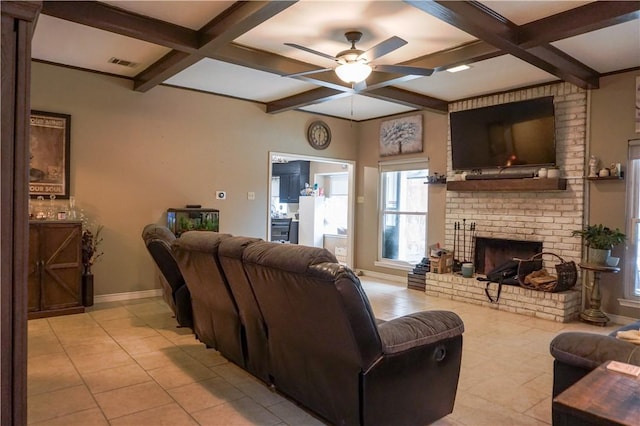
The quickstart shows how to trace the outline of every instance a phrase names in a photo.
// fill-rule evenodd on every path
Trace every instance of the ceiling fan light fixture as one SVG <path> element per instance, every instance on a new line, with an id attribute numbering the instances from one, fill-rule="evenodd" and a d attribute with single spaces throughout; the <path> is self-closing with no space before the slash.
<path id="1" fill-rule="evenodd" d="M 336 73 L 341 80 L 347 83 L 359 83 L 363 81 L 371 74 L 372 70 L 371 66 L 365 63 L 361 62 L 349 62 L 344 64 L 339 65 L 335 70 Z"/>

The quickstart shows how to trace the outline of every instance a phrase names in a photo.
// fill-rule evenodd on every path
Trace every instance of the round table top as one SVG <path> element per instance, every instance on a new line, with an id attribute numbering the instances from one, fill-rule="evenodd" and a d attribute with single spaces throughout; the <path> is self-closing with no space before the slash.
<path id="1" fill-rule="evenodd" d="M 596 272 L 616 273 L 620 272 L 621 268 L 619 267 L 613 267 L 605 265 L 585 262 L 586 263 L 579 263 L 579 267 L 582 269 L 589 270 Z"/>

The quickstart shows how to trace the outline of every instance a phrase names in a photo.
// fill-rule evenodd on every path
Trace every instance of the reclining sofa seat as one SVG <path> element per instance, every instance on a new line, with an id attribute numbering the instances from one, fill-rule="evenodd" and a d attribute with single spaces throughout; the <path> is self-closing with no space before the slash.
<path id="1" fill-rule="evenodd" d="M 257 238 L 241 237 L 231 237 L 222 240 L 219 245 L 218 254 L 221 266 L 237 305 L 243 332 L 245 362 L 246 370 L 263 381 L 270 384 L 267 336 L 263 317 L 247 278 L 242 261 L 242 257 L 246 248 L 251 244 L 261 240 Z"/>
<path id="2" fill-rule="evenodd" d="M 275 387 L 335 425 L 423 425 L 434 421 L 452 412 L 460 370 L 463 324 L 457 314 L 442 311 L 420 312 L 401 317 L 378 325 L 359 280 L 351 270 L 339 264 L 333 255 L 325 249 L 257 241 L 246 248 L 243 257 L 246 272 L 263 315 L 267 328 L 271 372 Z"/>
<path id="3" fill-rule="evenodd" d="M 232 236 L 208 231 L 189 231 L 184 233 L 172 243 L 172 248 L 191 294 L 194 320 L 194 331 L 198 339 L 209 347 L 216 349 L 227 359 L 244 368 L 244 359 L 240 319 L 238 313 L 238 309 L 220 265 L 218 257 L 218 250 L 220 242 Z"/>
<path id="4" fill-rule="evenodd" d="M 163 298 L 173 312 L 179 325 L 183 327 L 193 327 L 193 318 L 190 293 L 171 249 L 171 245 L 176 238 L 174 235 L 167 227 L 155 224 L 149 224 L 143 228 L 142 237 L 151 256 L 161 272 L 161 283 L 163 287 Z"/>

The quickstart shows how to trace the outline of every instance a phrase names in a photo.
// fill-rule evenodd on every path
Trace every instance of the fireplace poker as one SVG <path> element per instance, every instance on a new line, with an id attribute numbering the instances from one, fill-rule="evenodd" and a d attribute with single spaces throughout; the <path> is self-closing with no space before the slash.
<path id="1" fill-rule="evenodd" d="M 454 223 L 454 227 L 453 246 L 454 258 L 457 259 L 457 249 L 458 251 L 457 245 L 458 225 L 459 225 L 457 221 L 455 222 Z"/>
<path id="2" fill-rule="evenodd" d="M 472 222 L 470 225 L 470 235 L 469 254 L 469 260 L 470 262 L 473 256 L 473 247 L 475 239 L 476 222 Z"/>
<path id="3" fill-rule="evenodd" d="M 464 262 L 467 262 L 466 255 L 466 219 L 463 219 L 463 250 Z"/>

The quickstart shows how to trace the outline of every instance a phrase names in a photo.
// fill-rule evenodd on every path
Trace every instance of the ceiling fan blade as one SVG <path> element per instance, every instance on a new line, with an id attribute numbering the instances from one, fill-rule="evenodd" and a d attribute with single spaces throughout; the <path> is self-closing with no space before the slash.
<path id="1" fill-rule="evenodd" d="M 357 59 L 362 59 L 360 58 L 366 57 L 369 62 L 375 59 L 383 56 L 407 44 L 407 42 L 401 38 L 396 36 L 394 36 L 374 46 L 360 55 L 359 55 Z"/>
<path id="2" fill-rule="evenodd" d="M 282 75 L 282 77 L 295 77 L 313 74 L 329 71 L 333 71 L 333 68 L 326 68 L 324 69 L 320 69 L 302 72 L 289 74 Z"/>
<path id="3" fill-rule="evenodd" d="M 373 67 L 377 71 L 408 75 L 429 76 L 433 74 L 434 70 L 432 69 L 407 66 L 397 65 L 378 65 Z"/>
<path id="4" fill-rule="evenodd" d="M 353 90 L 356 90 L 354 91 L 359 92 L 365 90 L 367 87 L 366 81 L 362 81 L 353 85 Z"/>
<path id="5" fill-rule="evenodd" d="M 293 47 L 319 56 L 335 61 L 337 60 L 337 58 L 333 56 L 314 50 L 297 44 L 291 43 L 283 43 L 289 47 Z"/>

